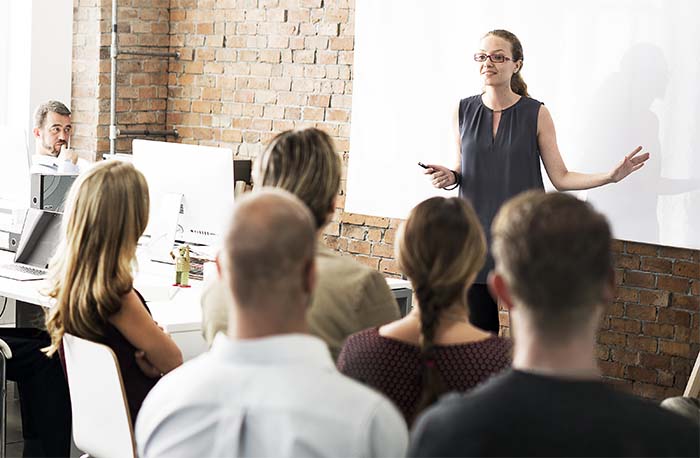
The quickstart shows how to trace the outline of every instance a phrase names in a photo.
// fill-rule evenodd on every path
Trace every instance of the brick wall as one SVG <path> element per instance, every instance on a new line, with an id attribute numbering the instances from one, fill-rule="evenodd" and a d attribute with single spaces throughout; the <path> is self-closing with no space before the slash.
<path id="1" fill-rule="evenodd" d="M 71 106 L 73 113 L 72 121 L 75 129 L 73 145 L 83 157 L 94 159 L 109 151 L 110 76 L 111 12 L 111 0 L 74 0 L 74 21 L 72 97 Z M 170 61 L 166 58 L 137 56 L 119 56 L 117 80 L 117 125 L 122 129 L 139 129 L 164 130 L 166 122 L 166 104 L 168 93 L 168 66 Z M 118 43 L 120 50 L 168 52 L 170 44 L 169 0 L 118 0 Z M 132 136 L 117 139 L 117 152 L 130 152 Z"/>
<path id="2" fill-rule="evenodd" d="M 121 0 L 120 24 L 132 46 L 161 47 L 167 35 L 171 51 L 181 51 L 182 59 L 168 61 L 165 127 L 178 129 L 182 142 L 231 147 L 239 157 L 254 157 L 274 134 L 286 129 L 314 126 L 328 131 L 334 138 L 345 165 L 348 158 L 354 38 L 354 1 L 348 0 L 173 0 L 167 1 Z M 618 284 L 617 296 L 602 324 L 598 347 L 603 373 L 612 381 L 643 396 L 657 399 L 681 392 L 700 347 L 700 280 L 698 251 L 671 249 L 620 241 L 615 246 Z M 345 183 L 343 179 L 336 215 L 323 236 L 329 246 L 389 275 L 400 275 L 392 254 L 398 220 L 343 212 Z M 120 84 L 128 89 L 120 107 L 123 122 L 159 125 L 163 117 L 146 118 L 142 115 L 162 108 L 163 100 L 161 66 L 134 65 L 136 71 L 130 77 L 122 74 L 124 66 L 120 66 Z M 99 101 L 82 88 L 82 81 L 93 77 L 82 75 L 74 77 L 74 102 L 85 103 L 85 120 L 91 112 L 92 103 L 99 106 L 102 114 L 108 113 L 108 91 L 96 91 Z M 109 10 L 101 16 L 102 51 L 99 69 L 100 88 L 109 83 L 103 78 L 108 72 L 109 16 Z M 90 14 L 77 16 L 76 44 L 83 29 L 92 31 L 94 18 Z M 106 122 L 101 114 L 97 130 L 97 151 L 105 152 Z M 97 1 L 75 0 L 79 13 Z M 86 66 L 92 57 L 75 55 L 74 61 Z M 507 313 L 502 313 L 503 330 L 508 331 Z M 122 149 L 128 149 L 128 142 L 119 142 Z"/>
<path id="3" fill-rule="evenodd" d="M 617 241 L 614 247 L 616 279 L 616 297 L 603 321 L 598 338 L 598 355 L 603 373 L 612 381 L 624 386 L 639 395 L 656 399 L 682 394 L 694 361 L 700 350 L 700 251 L 687 250 L 635 243 Z"/>

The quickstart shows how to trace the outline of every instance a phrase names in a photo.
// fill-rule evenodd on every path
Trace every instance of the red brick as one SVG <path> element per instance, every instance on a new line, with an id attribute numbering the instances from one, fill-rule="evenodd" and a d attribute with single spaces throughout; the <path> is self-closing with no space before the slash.
<path id="1" fill-rule="evenodd" d="M 660 369 L 665 370 L 669 370 L 671 367 L 671 357 L 667 355 L 663 355 L 646 353 L 639 353 L 639 365 L 643 367 Z"/>
<path id="2" fill-rule="evenodd" d="M 625 365 L 635 365 L 639 364 L 639 353 L 629 352 L 623 349 L 619 348 L 613 348 L 611 351 L 611 356 L 613 361 L 621 363 Z"/>
<path id="3" fill-rule="evenodd" d="M 634 286 L 646 288 L 654 288 L 656 280 L 653 274 L 636 271 L 626 271 L 623 280 L 623 284 L 627 286 Z"/>
<path id="4" fill-rule="evenodd" d="M 624 334 L 607 331 L 602 331 L 598 333 L 598 342 L 602 344 L 622 346 L 626 346 L 626 335 Z"/>
<path id="5" fill-rule="evenodd" d="M 634 320 L 628 320 L 616 318 L 612 318 L 610 321 L 610 329 L 616 332 L 638 334 L 641 330 L 641 322 Z"/>
<path id="6" fill-rule="evenodd" d="M 397 229 L 387 229 L 384 234 L 383 241 L 386 243 L 392 244 L 395 242 L 396 230 Z"/>
<path id="7" fill-rule="evenodd" d="M 671 358 L 671 372 L 675 373 L 675 374 L 683 376 L 687 378 L 690 374 L 692 365 L 690 360 L 688 358 L 675 356 Z"/>
<path id="8" fill-rule="evenodd" d="M 644 322 L 643 325 L 643 334 L 647 336 L 655 337 L 668 338 L 668 339 L 673 338 L 674 334 L 674 326 L 669 324 L 661 324 Z"/>
<path id="9" fill-rule="evenodd" d="M 630 269 L 634 270 L 639 269 L 640 265 L 640 257 L 636 255 L 616 254 L 614 256 L 614 263 L 615 267 L 626 269 Z"/>
<path id="10" fill-rule="evenodd" d="M 674 326 L 675 330 L 673 337 L 673 340 L 677 342 L 683 342 L 690 343 L 690 328 L 678 326 Z"/>
<path id="11" fill-rule="evenodd" d="M 635 303 L 639 301 L 639 290 L 630 288 L 622 287 L 617 287 L 615 293 L 615 300 L 626 302 L 635 302 Z"/>
<path id="12" fill-rule="evenodd" d="M 692 250 L 687 249 L 683 248 L 667 247 L 660 247 L 659 256 L 664 257 L 678 259 L 691 260 L 693 256 Z"/>
<path id="13" fill-rule="evenodd" d="M 684 277 L 688 277 L 694 279 L 700 278 L 700 263 L 694 262 L 690 262 L 676 261 L 673 265 L 673 274 L 679 276 Z"/>
<path id="14" fill-rule="evenodd" d="M 658 247 L 654 245 L 645 244 L 633 242 L 628 241 L 626 245 L 626 252 L 632 254 L 637 254 L 645 256 L 656 256 L 657 254 Z"/>
<path id="15" fill-rule="evenodd" d="M 672 305 L 674 308 L 692 311 L 700 311 L 700 297 L 696 296 L 686 296 L 682 295 L 674 294 L 671 301 Z"/>
<path id="16" fill-rule="evenodd" d="M 614 303 L 608 305 L 606 309 L 606 313 L 608 316 L 615 317 L 622 317 L 624 314 L 624 304 L 620 302 L 612 302 Z"/>
<path id="17" fill-rule="evenodd" d="M 690 325 L 691 316 L 688 312 L 666 309 L 659 309 L 657 320 L 660 323 L 665 323 L 687 327 L 691 326 Z"/>
<path id="18" fill-rule="evenodd" d="M 394 258 L 394 248 L 392 245 L 388 245 L 379 243 L 373 243 L 372 246 L 372 256 L 376 256 L 384 258 Z"/>
<path id="19" fill-rule="evenodd" d="M 627 304 L 625 308 L 625 316 L 629 318 L 648 321 L 652 321 L 656 319 L 657 313 L 657 308 L 653 306 L 639 305 L 631 304 Z"/>
<path id="20" fill-rule="evenodd" d="M 627 345 L 629 349 L 634 350 L 639 350 L 651 353 L 655 353 L 657 350 L 657 339 L 648 337 L 639 337 L 629 335 L 631 336 L 627 336 Z"/>
<path id="21" fill-rule="evenodd" d="M 367 235 L 367 240 L 374 242 L 378 242 L 381 241 L 382 237 L 382 233 L 381 229 L 373 228 L 368 230 Z"/>
<path id="22" fill-rule="evenodd" d="M 380 269 L 383 273 L 398 274 L 402 273 L 397 262 L 395 260 L 385 259 L 380 259 Z"/>
<path id="23" fill-rule="evenodd" d="M 663 291 L 648 291 L 644 290 L 640 292 L 640 296 L 639 300 L 640 304 L 665 307 L 668 306 L 670 293 Z"/>
<path id="24" fill-rule="evenodd" d="M 360 225 L 365 224 L 366 216 L 364 215 L 350 213 L 346 213 L 344 212 L 341 217 L 341 222 L 345 223 L 358 224 Z"/>
<path id="25" fill-rule="evenodd" d="M 368 226 L 383 228 L 388 228 L 389 226 L 389 222 L 390 222 L 389 218 L 372 216 L 367 216 L 365 219 L 365 224 Z"/>
<path id="26" fill-rule="evenodd" d="M 354 256 L 353 259 L 369 267 L 374 270 L 378 270 L 379 266 L 379 259 L 375 258 L 371 258 L 367 256 Z"/>
<path id="27" fill-rule="evenodd" d="M 600 360 L 605 360 L 605 361 L 609 360 L 610 356 L 610 350 L 607 346 L 601 345 L 596 345 L 596 358 Z"/>
<path id="28" fill-rule="evenodd" d="M 657 384 L 664 386 L 669 386 L 667 387 L 673 386 L 674 382 L 674 374 L 669 372 L 663 371 L 659 371 L 657 374 L 658 379 L 657 380 Z"/>
<path id="29" fill-rule="evenodd" d="M 628 366 L 626 369 L 626 378 L 632 379 L 632 380 L 650 383 L 656 383 L 657 375 L 656 371 L 636 366 Z"/>
<path id="30" fill-rule="evenodd" d="M 641 263 L 640 270 L 649 272 L 666 273 L 671 273 L 673 264 L 671 260 L 659 258 L 651 257 L 641 257 Z"/>
<path id="31" fill-rule="evenodd" d="M 351 253 L 361 254 L 366 255 L 370 255 L 371 246 L 369 242 L 354 240 L 348 240 L 348 251 Z"/>
<path id="32" fill-rule="evenodd" d="M 612 240 L 611 249 L 612 253 L 623 253 L 624 251 L 625 245 L 624 247 L 625 242 L 620 240 Z"/>
<path id="33" fill-rule="evenodd" d="M 603 361 L 599 360 L 598 365 L 600 369 L 602 374 L 609 377 L 622 378 L 624 375 L 624 365 L 615 362 Z"/>
<path id="34" fill-rule="evenodd" d="M 675 356 L 679 356 L 689 358 L 690 356 L 690 345 L 686 343 L 682 343 L 664 340 L 659 340 L 659 352 L 663 354 L 667 354 Z"/>
<path id="35" fill-rule="evenodd" d="M 687 279 L 668 276 L 663 276 L 659 275 L 657 279 L 657 289 L 662 290 L 669 291 L 677 293 L 685 293 L 689 292 L 690 286 L 690 281 Z"/>

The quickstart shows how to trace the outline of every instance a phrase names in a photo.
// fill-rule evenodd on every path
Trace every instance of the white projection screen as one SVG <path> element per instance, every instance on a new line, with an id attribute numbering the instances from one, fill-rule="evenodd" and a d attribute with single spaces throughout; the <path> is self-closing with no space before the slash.
<path id="1" fill-rule="evenodd" d="M 485 1 L 443 0 L 356 0 L 354 78 L 350 150 L 347 180 L 346 212 L 405 218 L 412 207 L 429 196 L 457 194 L 433 189 L 417 162 L 445 164 L 453 169 L 458 153 L 452 125 L 459 99 L 482 92 L 477 64 L 471 59 L 485 31 L 502 27 L 518 35 L 524 47 L 524 77 L 532 97 L 545 103 L 554 118 L 560 150 L 569 169 L 584 172 L 606 172 L 639 144 L 651 153 L 651 158 L 641 170 L 620 183 L 576 194 L 590 201 L 610 218 L 617 239 L 700 249 L 700 39 L 698 35 L 700 0 L 590 0 L 583 2 L 552 0 L 493 0 Z M 548 189 L 552 188 L 543 172 Z"/>

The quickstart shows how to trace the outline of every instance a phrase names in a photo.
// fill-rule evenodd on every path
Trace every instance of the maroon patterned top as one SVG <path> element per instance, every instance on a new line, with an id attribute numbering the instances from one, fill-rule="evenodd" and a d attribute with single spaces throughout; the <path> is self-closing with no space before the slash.
<path id="1" fill-rule="evenodd" d="M 422 388 L 423 369 L 418 346 L 381 336 L 376 328 L 370 328 L 349 337 L 344 344 L 337 363 L 340 372 L 376 389 L 391 399 L 409 422 L 419 400 Z M 493 375 L 510 366 L 511 358 L 511 344 L 510 340 L 494 336 L 484 340 L 462 344 L 438 345 L 434 346 L 435 362 L 448 391 L 466 392 Z"/>

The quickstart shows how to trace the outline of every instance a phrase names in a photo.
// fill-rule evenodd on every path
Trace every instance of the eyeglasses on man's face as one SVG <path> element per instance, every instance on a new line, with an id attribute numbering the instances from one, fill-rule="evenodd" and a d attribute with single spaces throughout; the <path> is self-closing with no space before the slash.
<path id="1" fill-rule="evenodd" d="M 488 59 L 493 63 L 503 63 L 506 61 L 511 61 L 514 60 L 502 54 L 497 54 L 475 53 L 473 57 L 475 62 L 484 62 Z"/>

